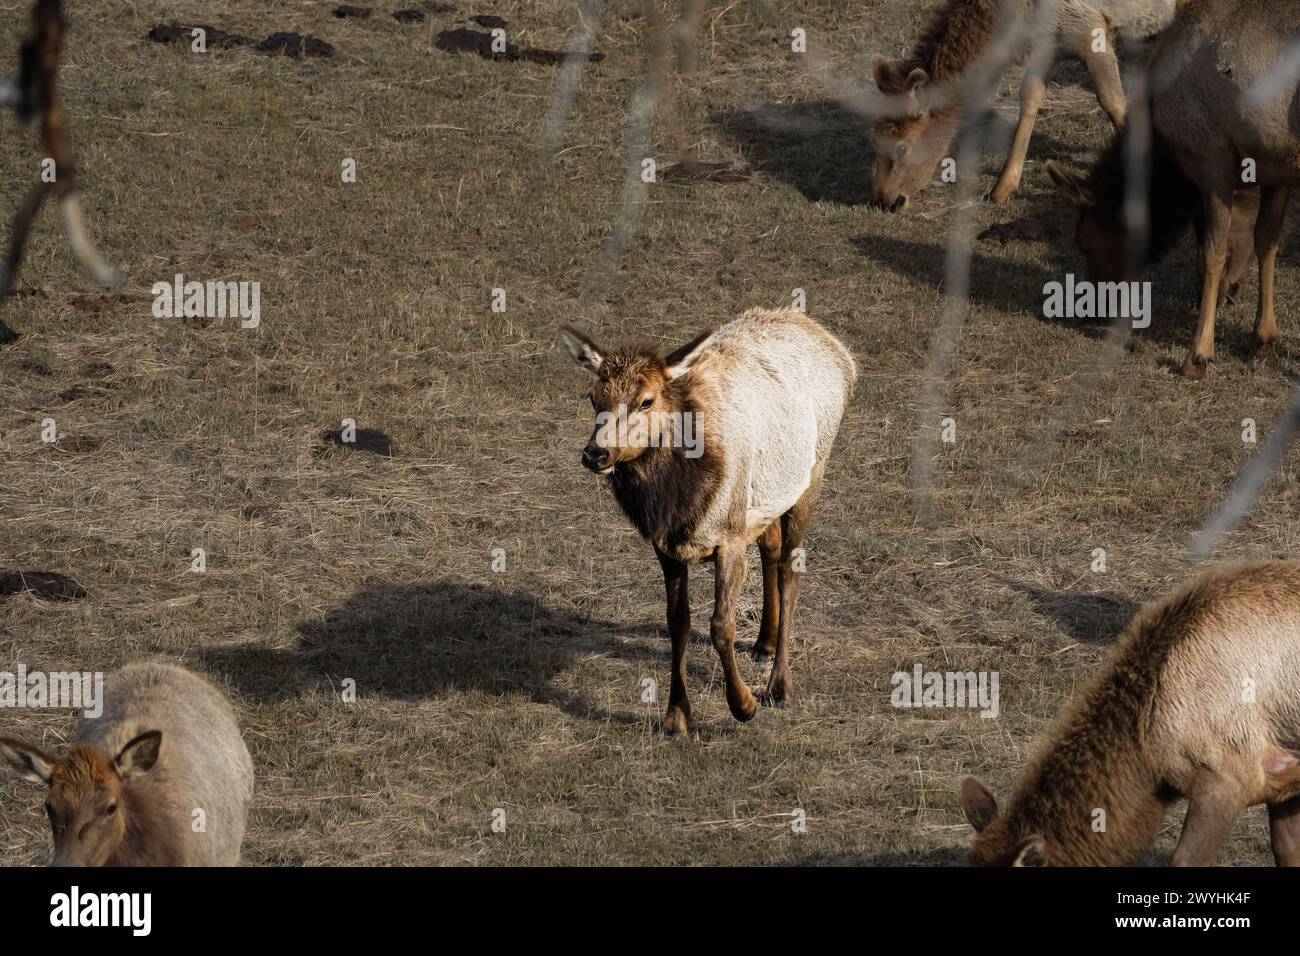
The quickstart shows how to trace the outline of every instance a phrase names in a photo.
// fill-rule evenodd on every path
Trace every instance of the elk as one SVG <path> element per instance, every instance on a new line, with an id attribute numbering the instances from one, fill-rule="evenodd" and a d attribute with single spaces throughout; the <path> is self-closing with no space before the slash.
<path id="1" fill-rule="evenodd" d="M 977 834 L 968 857 L 973 865 L 1132 865 L 1153 847 L 1167 806 L 1185 796 L 1189 805 L 1172 866 L 1211 866 L 1242 809 L 1262 803 L 1268 805 L 1273 853 L 1278 865 L 1300 865 L 1300 589 L 1300 561 L 1275 561 L 1231 565 L 1214 569 L 1189 586 L 1141 610 L 1115 648 L 1105 669 L 1069 707 L 1024 775 L 1003 813 L 988 790 L 971 776 L 961 783 L 961 806 Z"/>
<path id="2" fill-rule="evenodd" d="M 9 251 L 0 273 L 0 302 L 10 294 L 22 256 L 27 235 L 46 197 L 52 193 L 58 200 L 69 245 L 80 264 L 100 283 L 112 286 L 121 280 L 118 274 L 101 256 L 90 239 L 80 201 L 79 182 L 71 141 L 67 130 L 57 76 L 66 24 L 61 0 L 36 0 L 33 10 L 34 30 L 21 46 L 18 76 L 0 86 L 0 103 L 13 109 L 24 125 L 39 115 L 44 156 L 54 162 L 54 179 L 47 182 L 43 175 L 27 194 L 15 217 Z M 16 336 L 0 320 L 0 342 L 12 341 Z"/>
<path id="3" fill-rule="evenodd" d="M 1147 266 L 1160 262 L 1193 226 L 1199 247 L 1204 228 L 1200 194 L 1195 184 L 1183 174 L 1160 133 L 1153 129 L 1146 193 L 1148 232 L 1143 258 L 1129 261 L 1129 232 L 1123 216 L 1127 197 L 1125 151 L 1130 134 L 1127 128 L 1117 134 L 1092 168 L 1086 174 L 1050 159 L 1045 165 L 1051 179 L 1077 207 L 1075 239 L 1086 260 L 1088 277 L 1096 282 L 1132 281 L 1140 278 Z M 1259 192 L 1241 186 L 1234 191 L 1224 273 L 1218 292 L 1218 304 L 1235 297 L 1237 288 L 1255 260 L 1253 235 L 1259 208 Z M 1300 196 L 1288 203 L 1282 235 L 1290 235 L 1300 224 Z M 1198 275 L 1203 277 L 1204 265 L 1198 262 Z"/>
<path id="4" fill-rule="evenodd" d="M 1085 64 L 1094 82 L 1098 101 L 1117 129 L 1125 124 L 1127 106 L 1114 47 L 1117 32 L 1138 36 L 1154 36 L 1174 18 L 1175 0 L 949 0 L 934 13 L 909 57 L 893 60 L 877 53 L 871 63 L 877 90 L 901 106 L 878 120 L 873 130 L 876 160 L 874 202 L 895 213 L 905 210 L 913 194 L 931 181 L 965 120 L 955 92 L 997 41 L 1003 17 L 1037 19 L 1046 12 L 1051 22 L 1054 43 L 1032 53 L 1020 86 L 1020 114 L 1007 158 L 988 199 L 1004 205 L 1018 189 L 1032 132 L 1058 52 Z M 1052 4 L 1051 10 L 1040 10 L 1041 4 Z"/>
<path id="5" fill-rule="evenodd" d="M 582 452 L 582 465 L 605 478 L 623 512 L 655 549 L 665 582 L 672 661 L 670 695 L 660 729 L 670 738 L 688 732 L 691 720 L 684 662 L 691 624 L 688 585 L 689 565 L 712 560 L 715 570 L 715 603 L 710 625 L 711 641 L 721 661 L 730 713 L 742 723 L 753 718 L 758 703 L 740 675 L 735 653 L 735 607 L 746 574 L 746 547 L 756 542 L 762 565 L 763 605 L 754 658 L 774 658 L 763 702 L 783 708 L 791 697 L 789 672 L 790 637 L 802 568 L 802 545 L 819 492 L 831 448 L 856 378 L 856 366 L 846 346 L 801 311 L 752 309 L 718 329 L 707 331 L 666 355 L 646 344 L 606 349 L 572 326 L 562 328 L 561 341 L 573 359 L 596 377 L 589 396 L 596 414 L 596 428 Z"/>
<path id="6" fill-rule="evenodd" d="M 170 664 L 142 663 L 128 666 L 108 676 L 104 684 L 104 704 L 101 716 L 80 718 L 69 751 L 58 761 L 28 743 L 0 736 L 0 757 L 23 779 L 49 787 L 46 811 L 54 840 L 54 866 L 236 866 L 254 784 L 253 765 L 228 702 L 214 687 L 189 671 Z"/>
<path id="7" fill-rule="evenodd" d="M 1151 108 L 1153 131 L 1163 138 L 1169 154 L 1195 190 L 1188 203 L 1200 207 L 1199 251 L 1201 286 L 1198 322 L 1182 371 L 1188 378 L 1203 378 L 1214 355 L 1214 322 L 1227 271 L 1233 229 L 1244 229 L 1247 218 L 1239 214 L 1234 228 L 1234 210 L 1243 210 L 1243 193 L 1250 194 L 1257 210 L 1251 234 L 1259 271 L 1259 291 L 1252 345 L 1256 354 L 1268 354 L 1280 337 L 1273 304 L 1273 284 L 1277 251 L 1286 232 L 1291 187 L 1300 180 L 1300 137 L 1296 134 L 1291 102 L 1295 84 L 1267 102 L 1249 107 L 1249 95 L 1271 71 L 1279 69 L 1300 27 L 1300 9 L 1285 0 L 1272 0 L 1241 6 L 1226 0 L 1189 0 L 1158 43 L 1150 68 L 1155 81 Z M 1078 239 L 1092 259 L 1106 255 L 1095 250 L 1106 244 L 1124 245 L 1123 227 L 1097 202 L 1097 212 L 1083 211 Z M 1244 167 L 1253 171 L 1253 181 L 1245 181 Z"/>

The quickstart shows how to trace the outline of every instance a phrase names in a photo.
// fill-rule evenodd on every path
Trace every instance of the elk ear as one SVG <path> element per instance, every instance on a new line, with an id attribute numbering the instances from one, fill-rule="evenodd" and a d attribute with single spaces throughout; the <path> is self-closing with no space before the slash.
<path id="1" fill-rule="evenodd" d="M 590 337 L 572 326 L 566 324 L 561 327 L 560 333 L 561 341 L 571 357 L 580 365 L 594 374 L 598 374 L 603 363 L 604 358 L 601 350 Z"/>
<path id="2" fill-rule="evenodd" d="M 698 335 L 688 343 L 675 350 L 664 358 L 665 372 L 668 379 L 674 379 L 686 373 L 703 353 L 716 331 L 711 329 Z"/>
<path id="3" fill-rule="evenodd" d="M 155 730 L 141 734 L 126 744 L 116 758 L 115 763 L 123 778 L 129 780 L 149 772 L 154 766 L 159 756 L 162 736 L 161 732 Z"/>
<path id="4" fill-rule="evenodd" d="M 1087 178 L 1086 174 L 1074 170 L 1054 160 L 1049 160 L 1046 164 L 1047 172 L 1060 191 L 1066 195 L 1076 205 L 1088 207 L 1095 205 L 1095 196 L 1087 183 Z"/>
<path id="5" fill-rule="evenodd" d="M 873 77 L 879 91 L 886 94 L 899 92 L 901 79 L 899 71 L 888 58 L 880 54 L 874 54 L 871 59 L 871 66 Z"/>
<path id="6" fill-rule="evenodd" d="M 1048 856 L 1045 842 L 1039 834 L 1032 834 L 1020 841 L 1016 848 L 1016 854 L 1012 867 L 1046 867 L 1048 863 Z"/>
<path id="7" fill-rule="evenodd" d="M 18 775 L 20 779 L 47 785 L 50 784 L 54 761 L 37 748 L 23 742 L 8 738 L 0 738 L 0 756 Z"/>
<path id="8" fill-rule="evenodd" d="M 996 798 L 992 794 L 982 783 L 972 776 L 968 776 L 962 780 L 960 795 L 960 803 L 967 820 L 977 832 L 983 831 L 996 816 L 998 811 Z"/>

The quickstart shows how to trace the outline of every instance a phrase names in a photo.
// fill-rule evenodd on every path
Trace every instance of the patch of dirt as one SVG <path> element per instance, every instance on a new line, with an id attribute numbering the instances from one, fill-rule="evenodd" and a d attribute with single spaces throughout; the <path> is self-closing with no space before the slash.
<path id="1" fill-rule="evenodd" d="M 76 454 L 86 454 L 97 450 L 102 444 L 102 440 L 88 436 L 70 436 L 57 439 L 53 447 L 61 451 Z"/>
<path id="2" fill-rule="evenodd" d="M 423 23 L 426 19 L 426 14 L 417 10 L 405 9 L 392 12 L 392 18 L 401 23 Z"/>
<path id="3" fill-rule="evenodd" d="M 74 580 L 66 575 L 56 572 L 30 571 L 0 571 L 0 597 L 6 597 L 25 592 L 30 592 L 44 600 L 61 601 L 78 600 L 87 596 L 86 590 Z"/>
<path id="4" fill-rule="evenodd" d="M 370 453 L 384 457 L 393 457 L 393 447 L 392 440 L 387 435 L 380 431 L 368 428 L 358 428 L 355 432 L 355 441 L 344 441 L 342 429 L 331 430 L 324 432 L 323 439 L 327 442 L 352 450 Z"/>
<path id="5" fill-rule="evenodd" d="M 1027 241 L 1040 241 L 1048 238 L 1051 234 L 1048 228 L 1041 220 L 1025 219 L 1020 219 L 1002 223 L 997 223 L 980 232 L 977 239 L 987 241 L 995 240 L 1004 245 L 1012 241 L 1022 240 Z"/>
<path id="6" fill-rule="evenodd" d="M 173 24 L 156 24 L 147 35 L 147 39 L 158 43 L 180 42 L 188 45 L 192 42 L 194 29 L 202 29 L 206 35 L 206 44 L 209 51 L 245 47 L 267 54 L 282 53 L 296 60 L 305 56 L 324 58 L 332 57 L 336 51 L 333 45 L 314 36 L 290 32 L 275 32 L 259 42 L 245 35 L 228 33 L 218 28 L 201 24 L 187 25 Z"/>
<path id="7" fill-rule="evenodd" d="M 333 12 L 335 17 L 342 19 L 347 18 L 366 19 L 370 17 L 373 9 L 369 7 L 360 7 L 347 4 L 340 4 Z"/>
<path id="8" fill-rule="evenodd" d="M 599 62 L 606 56 L 602 53 L 563 52 L 531 47 L 523 48 L 507 42 L 503 52 L 493 51 L 493 38 L 491 34 L 463 28 L 438 32 L 435 42 L 437 48 L 450 53 L 474 53 L 484 58 L 508 62 L 525 61 L 556 65 L 571 59 L 589 62 Z"/>

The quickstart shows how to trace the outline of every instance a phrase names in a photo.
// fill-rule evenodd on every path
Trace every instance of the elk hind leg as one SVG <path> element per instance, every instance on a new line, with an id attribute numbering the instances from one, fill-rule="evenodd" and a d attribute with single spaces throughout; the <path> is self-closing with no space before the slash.
<path id="1" fill-rule="evenodd" d="M 820 489 L 822 475 L 819 469 L 801 499 L 781 518 L 782 538 L 778 577 L 780 596 L 780 617 L 777 633 L 776 653 L 764 698 L 765 702 L 777 707 L 786 707 L 791 695 L 789 664 L 792 625 L 798 597 L 800 576 L 805 568 L 805 558 L 802 545 Z"/>
<path id="2" fill-rule="evenodd" d="M 1259 284 L 1255 326 L 1251 339 L 1252 349 L 1256 355 L 1268 354 L 1281 336 L 1274 309 L 1274 278 L 1276 258 L 1283 236 L 1285 215 L 1290 196 L 1289 187 L 1262 187 L 1260 191 L 1260 206 L 1254 229 L 1254 247 L 1259 266 Z"/>
<path id="3" fill-rule="evenodd" d="M 778 572 L 781 549 L 781 523 L 778 519 L 772 523 L 758 539 L 763 579 L 763 605 L 759 634 L 753 649 L 753 657 L 757 660 L 763 660 L 775 654 L 777 643 L 777 633 L 780 616 L 780 601 Z"/>

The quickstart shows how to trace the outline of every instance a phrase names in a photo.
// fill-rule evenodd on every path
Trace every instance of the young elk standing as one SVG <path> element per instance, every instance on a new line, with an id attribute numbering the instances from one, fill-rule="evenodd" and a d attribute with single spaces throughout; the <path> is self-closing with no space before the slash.
<path id="1" fill-rule="evenodd" d="M 1291 0 L 1266 0 L 1241 5 L 1229 0 L 1190 0 L 1160 41 L 1150 67 L 1155 84 L 1151 110 L 1154 129 L 1195 190 L 1189 204 L 1200 204 L 1199 234 L 1202 281 L 1198 323 L 1182 372 L 1191 378 L 1203 377 L 1214 354 L 1214 321 L 1225 281 L 1230 283 L 1243 258 L 1236 250 L 1250 221 L 1249 208 L 1256 208 L 1252 233 L 1254 253 L 1259 263 L 1259 295 L 1252 343 L 1257 355 L 1269 352 L 1280 337 L 1274 312 L 1273 287 L 1276 254 L 1286 232 L 1291 187 L 1300 181 L 1300 144 L 1292 103 L 1295 86 L 1259 106 L 1248 106 L 1247 94 L 1284 61 L 1300 27 L 1300 8 Z M 1053 175 L 1082 205 L 1077 239 L 1092 263 L 1112 259 L 1125 245 L 1124 227 L 1111 204 L 1080 190 L 1081 176 L 1059 168 Z M 1252 182 L 1242 181 L 1245 160 L 1255 174 Z"/>
<path id="2" fill-rule="evenodd" d="M 1153 846 L 1168 804 L 1187 796 L 1188 812 L 1172 861 L 1173 865 L 1212 865 L 1241 810 L 1256 804 L 1268 804 L 1274 857 L 1279 865 L 1300 865 L 1300 562 L 1271 562 L 1222 568 L 1140 613 L 1119 643 L 1105 672 L 1080 694 L 1029 768 L 1003 814 L 992 796 L 974 777 L 963 781 L 960 803 L 978 834 L 969 855 L 975 865 L 1129 865 L 1141 859 Z"/>
<path id="3" fill-rule="evenodd" d="M 253 789 L 253 765 L 227 701 L 210 684 L 189 672 L 173 665 L 148 663 L 127 666 L 105 680 L 103 714 L 97 718 L 81 718 L 68 753 L 57 761 L 27 743 L 0 737 L 0 755 L 22 778 L 49 786 L 46 809 L 54 839 L 54 866 L 236 866 Z M 195 827 L 196 811 L 202 811 L 203 828 Z"/>
<path id="4" fill-rule="evenodd" d="M 688 565 L 711 559 L 715 565 L 715 604 L 709 633 L 723 667 L 728 705 L 736 720 L 750 720 L 757 701 L 741 678 L 734 653 L 734 610 L 745 575 L 747 545 L 759 544 L 765 593 L 755 657 L 775 655 L 767 690 L 768 701 L 781 707 L 789 698 L 789 642 L 799 583 L 796 561 L 814 507 L 831 447 L 857 375 L 853 359 L 842 343 L 801 312 L 754 309 L 715 331 L 705 332 L 667 356 L 645 345 L 606 350 L 575 329 L 565 326 L 561 338 L 574 360 L 598 377 L 589 394 L 597 415 L 597 427 L 582 454 L 583 465 L 607 478 L 623 511 L 655 548 L 664 574 L 672 649 L 671 689 L 662 728 L 669 737 L 688 731 L 690 710 L 686 687 L 685 655 L 691 620 L 687 593 Z"/>
<path id="5" fill-rule="evenodd" d="M 952 144 L 964 120 L 957 96 L 964 80 L 992 46 L 1006 16 L 1037 23 L 1040 3 L 1055 3 L 1053 47 L 1036 54 L 1027 67 L 1020 90 L 1021 111 L 1009 153 L 990 198 L 998 204 L 1006 203 L 1018 188 L 1033 127 L 1058 53 L 1084 62 L 1093 78 L 1099 102 L 1117 129 L 1124 124 L 1127 107 L 1114 46 L 1117 31 L 1143 36 L 1155 35 L 1173 19 L 1176 0 L 948 0 L 935 14 L 909 57 L 892 61 L 878 54 L 872 60 L 875 83 L 882 94 L 902 98 L 906 108 L 877 122 L 874 129 L 876 161 L 874 201 L 893 212 L 905 210 L 911 195 L 931 181 L 942 159 L 951 155 Z M 941 101 L 932 103 L 934 86 L 946 89 Z"/>

